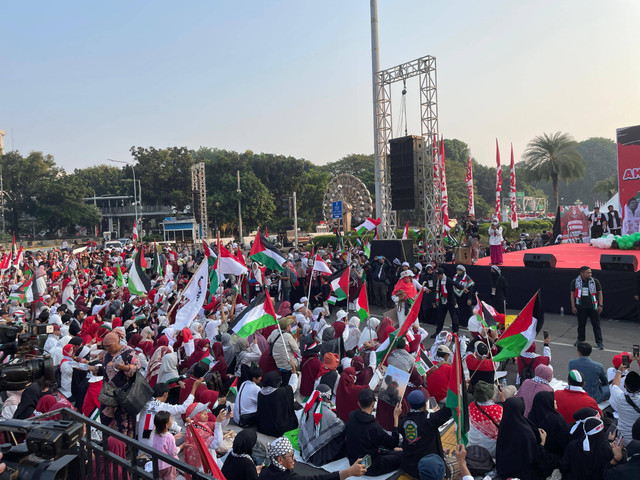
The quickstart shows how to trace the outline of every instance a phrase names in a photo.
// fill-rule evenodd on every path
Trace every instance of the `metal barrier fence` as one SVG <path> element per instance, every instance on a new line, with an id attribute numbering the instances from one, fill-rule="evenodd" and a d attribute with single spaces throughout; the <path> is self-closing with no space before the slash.
<path id="1" fill-rule="evenodd" d="M 32 418 L 31 420 L 46 420 L 55 416 L 61 416 L 63 420 L 67 420 L 84 424 L 84 433 L 75 448 L 65 453 L 78 455 L 78 461 L 76 465 L 69 464 L 68 476 L 70 480 L 86 479 L 91 480 L 154 480 L 159 478 L 159 460 L 176 468 L 178 474 L 193 480 L 217 480 L 213 476 L 206 474 L 178 459 L 171 457 L 99 423 L 92 420 L 77 412 L 65 408 Z M 124 458 L 109 450 L 109 438 L 122 442 L 125 447 L 126 454 Z M 138 455 L 145 453 L 152 465 L 151 472 L 146 471 L 143 465 L 138 465 Z M 98 431 L 102 438 L 101 442 L 92 439 L 92 429 L 94 434 Z M 80 476 L 75 477 L 76 471 Z"/>

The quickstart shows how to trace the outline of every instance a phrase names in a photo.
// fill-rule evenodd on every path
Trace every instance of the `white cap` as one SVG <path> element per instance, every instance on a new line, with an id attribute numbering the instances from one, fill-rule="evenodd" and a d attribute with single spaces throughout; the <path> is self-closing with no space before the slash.
<path id="1" fill-rule="evenodd" d="M 410 264 L 409 263 L 405 261 L 405 262 L 402 263 L 402 266 L 410 267 Z"/>
<path id="2" fill-rule="evenodd" d="M 414 275 L 412 271 L 410 270 L 406 270 L 401 273 L 400 276 L 401 279 L 405 277 L 409 276 L 413 277 Z"/>
<path id="3" fill-rule="evenodd" d="M 347 313 L 344 310 L 340 309 L 336 314 L 337 320 L 340 320 L 347 317 Z"/>

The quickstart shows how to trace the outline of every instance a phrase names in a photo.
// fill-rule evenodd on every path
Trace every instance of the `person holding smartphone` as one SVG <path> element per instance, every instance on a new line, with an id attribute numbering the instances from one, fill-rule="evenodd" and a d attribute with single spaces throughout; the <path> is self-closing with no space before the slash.
<path id="1" fill-rule="evenodd" d="M 630 360 L 626 367 L 624 359 L 614 377 L 611 384 L 611 395 L 610 399 L 611 405 L 619 415 L 618 427 L 624 438 L 624 446 L 628 445 L 632 438 L 632 428 L 634 423 L 640 416 L 640 374 L 634 371 L 629 370 Z M 624 390 L 621 386 L 621 379 L 624 371 L 628 371 L 624 383 Z M 640 362 L 640 356 L 634 356 L 633 359 Z"/>

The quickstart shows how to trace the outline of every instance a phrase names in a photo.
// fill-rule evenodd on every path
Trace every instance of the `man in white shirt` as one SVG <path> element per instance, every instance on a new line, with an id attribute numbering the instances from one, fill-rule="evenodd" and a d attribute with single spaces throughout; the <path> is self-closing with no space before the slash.
<path id="1" fill-rule="evenodd" d="M 190 394 L 182 405 L 174 405 L 166 403 L 169 392 L 169 386 L 165 383 L 157 383 L 153 389 L 153 398 L 142 408 L 138 421 L 138 440 L 148 446 L 152 445 L 152 434 L 154 427 L 154 418 L 156 413 L 160 411 L 167 411 L 173 416 L 181 415 L 186 413 L 188 407 L 194 402 L 196 390 L 201 386 L 204 380 L 199 378 L 193 385 Z M 177 425 L 176 421 L 173 425 Z"/>
<path id="2" fill-rule="evenodd" d="M 261 388 L 259 385 L 262 379 L 263 373 L 261 368 L 257 367 L 250 367 L 249 372 L 250 380 L 244 381 L 240 387 L 236 396 L 235 407 L 233 411 L 233 416 L 235 423 L 244 428 L 255 425 L 256 421 L 257 405 L 258 394 Z"/>
<path id="3" fill-rule="evenodd" d="M 634 423 L 640 416 L 640 375 L 634 371 L 629 371 L 624 382 L 624 389 L 620 386 L 622 373 L 627 367 L 621 366 L 617 371 L 612 381 L 610 392 L 610 401 L 611 405 L 619 415 L 618 427 L 624 438 L 624 445 L 627 446 L 632 439 L 632 428 Z M 633 358 L 637 360 L 638 356 Z"/>

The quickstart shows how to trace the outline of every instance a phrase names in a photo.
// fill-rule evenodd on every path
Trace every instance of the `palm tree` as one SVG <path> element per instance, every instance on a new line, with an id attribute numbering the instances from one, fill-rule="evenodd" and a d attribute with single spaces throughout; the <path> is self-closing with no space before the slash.
<path id="1" fill-rule="evenodd" d="M 569 134 L 559 132 L 550 135 L 545 133 L 534 138 L 528 145 L 524 155 L 524 170 L 529 180 L 534 182 L 551 181 L 556 210 L 559 204 L 558 179 L 563 180 L 566 184 L 570 181 L 582 179 L 585 171 L 585 164 L 582 157 L 575 148 L 576 143 Z"/>
<path id="2" fill-rule="evenodd" d="M 618 190 L 618 180 L 616 175 L 612 175 L 612 176 L 606 179 L 596 182 L 593 189 L 592 188 L 592 193 L 601 193 L 605 195 L 607 201 L 616 194 Z"/>

